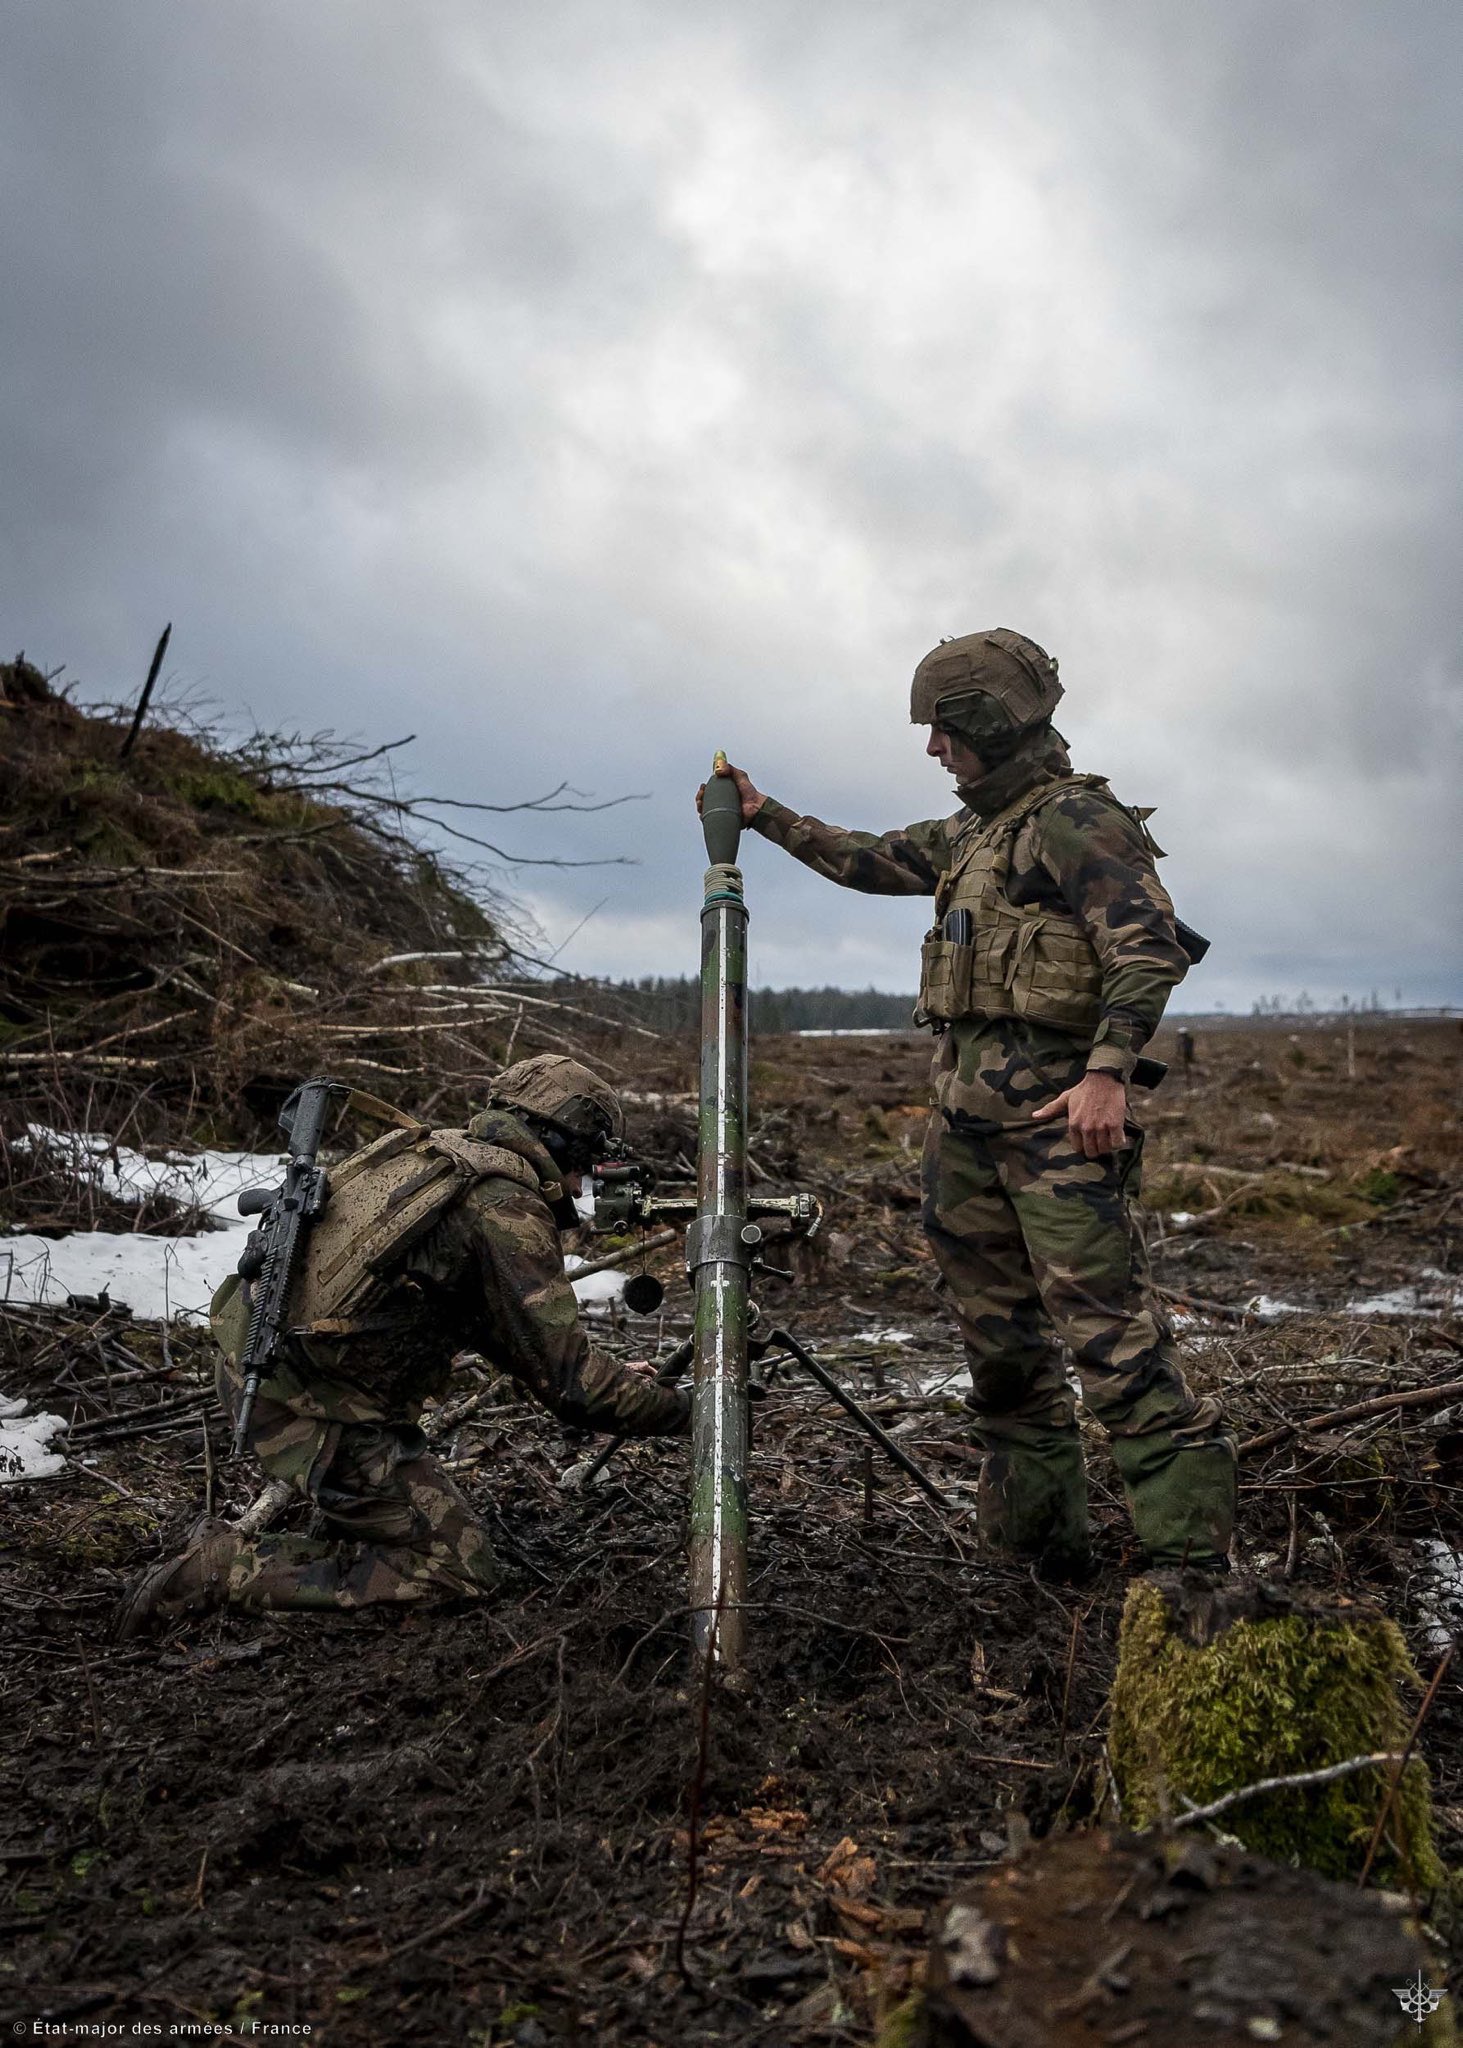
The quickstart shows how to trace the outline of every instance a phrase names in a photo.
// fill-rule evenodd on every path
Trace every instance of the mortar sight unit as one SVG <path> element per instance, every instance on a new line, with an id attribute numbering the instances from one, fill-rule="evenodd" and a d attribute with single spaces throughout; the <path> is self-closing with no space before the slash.
<path id="1" fill-rule="evenodd" d="M 698 1214 L 698 1197 L 694 1194 L 655 1193 L 659 1178 L 653 1166 L 640 1162 L 608 1161 L 595 1166 L 592 1179 L 594 1210 L 592 1227 L 598 1231 L 617 1231 L 657 1225 L 684 1225 L 694 1222 Z M 791 1225 L 791 1234 L 805 1239 L 815 1233 L 821 1220 L 821 1206 L 811 1193 L 799 1192 L 785 1197 L 748 1197 L 746 1208 L 748 1220 L 759 1222 L 780 1217 Z M 751 1245 L 761 1241 L 760 1229 L 756 1237 L 745 1240 Z"/>

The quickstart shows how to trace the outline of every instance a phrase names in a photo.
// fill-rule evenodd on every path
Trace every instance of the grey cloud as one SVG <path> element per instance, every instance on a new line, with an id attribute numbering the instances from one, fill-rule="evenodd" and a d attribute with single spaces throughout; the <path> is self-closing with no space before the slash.
<path id="1" fill-rule="evenodd" d="M 694 960 L 694 925 L 679 922 L 700 870 L 688 794 L 719 742 L 788 800 L 847 823 L 884 827 L 941 810 L 946 790 L 905 722 L 904 678 L 936 634 L 1002 620 L 1060 649 L 1078 755 L 1159 812 L 1182 904 L 1221 939 L 1206 980 L 1225 993 L 1382 981 L 1458 993 L 1452 783 L 1458 695 L 1458 64 L 1463 22 L 1442 0 L 1385 13 L 1357 0 L 1225 5 L 850 4 L 831 17 L 745 0 L 704 18 L 667 4 L 239 4 L 225 10 L 74 4 L 0 10 L 4 385 L 0 387 L 0 599 L 10 640 L 114 688 L 136 675 L 163 615 L 175 616 L 178 669 L 237 713 L 373 732 L 417 728 L 423 782 L 500 799 L 557 781 L 655 794 L 628 811 L 515 826 L 512 842 L 533 855 L 638 852 L 639 868 L 525 876 L 554 942 L 611 892 L 566 956 L 572 966 L 669 972 Z M 772 977 L 909 982 L 919 910 L 836 893 L 757 848 L 757 936 Z"/>

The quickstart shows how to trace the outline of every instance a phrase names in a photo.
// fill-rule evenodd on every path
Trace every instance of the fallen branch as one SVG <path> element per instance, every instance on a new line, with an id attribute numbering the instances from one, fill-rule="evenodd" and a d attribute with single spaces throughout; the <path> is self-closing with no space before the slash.
<path id="1" fill-rule="evenodd" d="M 121 745 L 118 756 L 119 761 L 125 760 L 130 753 L 140 731 L 158 677 L 171 635 L 172 625 L 170 620 L 165 626 L 156 645 L 147 676 L 128 731 Z"/>
<path id="2" fill-rule="evenodd" d="M 479 984 L 475 985 L 427 984 L 415 993 L 438 995 L 442 994 L 470 996 L 479 1000 L 497 998 L 579 1017 L 608 1028 L 626 1030 L 656 1041 L 662 1040 L 665 1034 L 630 1022 L 611 1018 L 578 1006 L 528 994 L 515 986 Z"/>
<path id="3" fill-rule="evenodd" d="M 681 1234 L 675 1229 L 667 1229 L 651 1235 L 642 1242 L 585 1263 L 573 1269 L 568 1275 L 571 1284 L 594 1274 L 617 1267 L 638 1257 L 670 1244 Z"/>
<path id="4" fill-rule="evenodd" d="M 90 1444 L 102 1436 L 121 1432 L 127 1435 L 144 1434 L 151 1424 L 195 1411 L 210 1398 L 209 1390 L 201 1388 L 186 1395 L 132 1412 L 108 1415 L 76 1424 L 68 1433 L 71 1441 Z"/>
<path id="5" fill-rule="evenodd" d="M 1180 1290 L 1153 1284 L 1152 1290 L 1159 1298 L 1196 1313 L 1241 1324 L 1250 1319 L 1252 1311 L 1217 1302 Z"/>
<path id="6" fill-rule="evenodd" d="M 1185 1801 L 1188 1810 L 1171 1824 L 1177 1828 L 1212 1819 L 1233 1807 L 1256 1796 L 1273 1792 L 1316 1786 L 1332 1782 L 1367 1768 L 1395 1765 L 1399 1762 L 1398 1753 L 1382 1752 L 1357 1756 L 1340 1763 L 1309 1772 L 1265 1778 L 1231 1792 L 1205 1806 L 1195 1807 Z"/>
<path id="7" fill-rule="evenodd" d="M 374 975 L 394 966 L 429 961 L 439 961 L 474 957 L 462 949 L 455 949 L 447 951 L 417 951 L 391 954 L 376 962 L 365 970 L 367 974 Z"/>
<path id="8" fill-rule="evenodd" d="M 129 866 L 106 867 L 89 865 L 73 868 L 49 869 L 44 872 L 21 872 L 23 862 L 5 864 L 4 872 L 48 889 L 64 882 L 67 888 L 110 888 L 159 880 L 178 879 L 187 881 L 251 879 L 250 870 L 239 868 L 175 868 L 137 864 Z"/>
<path id="9" fill-rule="evenodd" d="M 456 1030 L 464 1020 L 454 1019 L 415 1024 L 374 1021 L 350 1025 L 313 1025 L 316 1035 L 343 1038 L 367 1038 L 408 1035 L 417 1035 Z M 480 1015 L 488 1018 L 505 1015 L 507 1006 L 491 1009 L 485 1005 L 474 1006 Z"/>
<path id="10" fill-rule="evenodd" d="M 1223 1217 L 1242 1197 L 1263 1183 L 1265 1175 L 1255 1173 L 1241 1181 L 1214 1206 L 1188 1216 L 1182 1221 L 1170 1220 L 1165 1229 L 1165 1237 L 1188 1235 Z"/>
<path id="11" fill-rule="evenodd" d="M 109 1069 L 138 1069 L 154 1071 L 166 1063 L 159 1060 L 112 1055 L 97 1055 L 85 1050 L 67 1051 L 56 1049 L 40 1053 L 17 1053 L 4 1055 L 6 1069 L 26 1065 L 80 1064 Z"/>
<path id="12" fill-rule="evenodd" d="M 1294 1423 L 1289 1423 L 1240 1443 L 1238 1449 L 1241 1456 L 1272 1448 L 1293 1434 L 1320 1431 L 1339 1423 L 1362 1419 L 1396 1409 L 1422 1409 L 1441 1405 L 1463 1396 L 1463 1380 L 1453 1380 L 1438 1385 L 1375 1397 L 1364 1402 L 1322 1413 Z"/>
<path id="13" fill-rule="evenodd" d="M 352 1965 L 352 1971 L 375 1970 L 421 1948 L 474 1919 L 485 1909 L 498 1903 L 497 1899 L 487 1891 L 486 1884 L 480 1882 L 475 1896 L 469 1904 L 381 1955 Z"/>

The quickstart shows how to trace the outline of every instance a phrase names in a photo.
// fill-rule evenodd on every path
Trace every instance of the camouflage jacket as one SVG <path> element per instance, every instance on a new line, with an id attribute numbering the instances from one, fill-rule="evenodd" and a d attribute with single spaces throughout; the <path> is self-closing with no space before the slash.
<path id="1" fill-rule="evenodd" d="M 357 1335 L 291 1337 L 290 1354 L 270 1376 L 266 1391 L 303 1412 L 344 1421 L 414 1419 L 424 1400 L 444 1390 L 457 1351 L 479 1351 L 568 1425 L 637 1435 L 680 1434 L 689 1429 L 689 1397 L 637 1375 L 593 1347 L 580 1323 L 577 1303 L 565 1269 L 556 1220 L 542 1192 L 505 1178 L 489 1178 L 468 1191 L 405 1256 L 385 1305 Z M 547 1184 L 561 1177 L 546 1152 L 516 1118 L 492 1111 L 474 1121 L 473 1132 L 526 1158 Z M 229 1347 L 222 1289 L 215 1301 L 215 1331 L 225 1349 Z"/>
<path id="2" fill-rule="evenodd" d="M 1089 1041 L 1020 1019 L 971 1019 L 954 1024 L 941 1040 L 934 1068 L 941 1105 L 978 1120 L 1011 1123 L 1092 1068 L 1127 1077 L 1188 964 L 1175 932 L 1173 906 L 1155 871 L 1155 847 L 1139 819 L 1105 791 L 1087 786 L 1054 799 L 1022 824 L 1013 849 L 1006 890 L 1014 904 L 1065 909 L 1082 922 L 1102 969 L 1101 1018 Z M 961 810 L 880 835 L 846 830 L 794 812 L 768 797 L 751 826 L 829 880 L 870 893 L 933 896 L 958 836 L 973 818 L 992 818 L 1027 791 L 1071 773 L 1066 748 L 1054 734 L 1046 734 L 976 786 L 960 789 Z"/>

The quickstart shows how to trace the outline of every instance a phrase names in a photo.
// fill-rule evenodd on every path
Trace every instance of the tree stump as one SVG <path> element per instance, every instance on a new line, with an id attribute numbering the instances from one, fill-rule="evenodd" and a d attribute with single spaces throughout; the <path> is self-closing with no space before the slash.
<path id="1" fill-rule="evenodd" d="M 1124 1608 L 1108 1745 L 1124 1823 L 1145 1828 L 1267 1778 L 1299 1774 L 1369 1754 L 1403 1752 L 1411 1720 L 1399 1688 L 1420 1683 L 1396 1625 L 1376 1608 L 1306 1596 L 1275 1584 L 1218 1585 L 1193 1573 L 1163 1573 L 1134 1583 Z M 1301 1863 L 1330 1878 L 1355 1880 L 1363 1869 L 1393 1771 L 1375 1766 L 1324 1785 L 1267 1793 L 1228 1807 L 1215 1825 L 1258 1854 Z M 1431 1842 L 1429 1779 L 1421 1759 L 1408 1763 L 1372 1868 L 1379 1881 L 1430 1892 L 1446 1878 Z"/>
<path id="2" fill-rule="evenodd" d="M 1448 1999 L 1418 2025 L 1397 1993 L 1433 1993 L 1443 1974 L 1396 1895 L 1365 1891 L 1202 1840 L 1195 1829 L 1164 1838 L 1092 1830 L 1050 1838 L 960 1891 L 934 1916 L 926 1988 L 887 2021 L 880 2048 L 1097 2048 L 1098 2042 L 1146 2048 L 1253 2048 L 1257 2041 L 1298 2048 L 1325 2043 L 1331 2048 L 1456 2048 L 1457 2036 Z"/>

